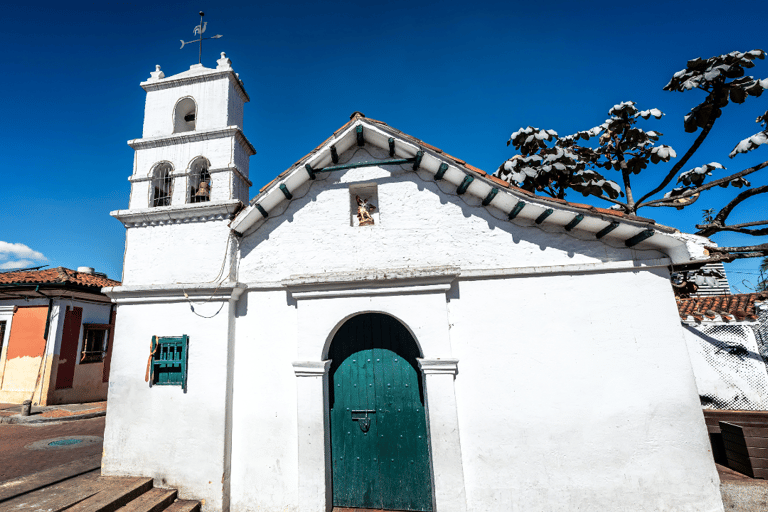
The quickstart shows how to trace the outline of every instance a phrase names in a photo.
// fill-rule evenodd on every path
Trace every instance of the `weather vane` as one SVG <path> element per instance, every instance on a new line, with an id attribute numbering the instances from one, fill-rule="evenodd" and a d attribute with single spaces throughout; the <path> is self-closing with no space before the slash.
<path id="1" fill-rule="evenodd" d="M 223 36 L 218 34 L 210 37 L 203 38 L 202 36 L 206 29 L 207 22 L 203 22 L 204 11 L 199 12 L 201 18 L 200 20 L 200 24 L 193 29 L 193 34 L 201 36 L 196 40 L 186 42 L 181 40 L 181 49 L 183 49 L 184 45 L 199 42 L 199 64 L 201 63 L 202 45 L 202 41 L 208 39 L 217 39 Z"/>

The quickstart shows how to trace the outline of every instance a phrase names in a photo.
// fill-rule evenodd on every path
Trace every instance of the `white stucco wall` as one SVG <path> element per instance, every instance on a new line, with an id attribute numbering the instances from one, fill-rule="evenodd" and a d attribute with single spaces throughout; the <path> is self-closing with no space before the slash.
<path id="1" fill-rule="evenodd" d="M 248 186 L 241 178 L 231 171 L 218 172 L 217 169 L 229 169 L 235 167 L 247 178 L 248 176 L 247 151 L 239 142 L 231 137 L 220 137 L 201 141 L 138 150 L 135 159 L 131 197 L 129 209 L 149 208 L 151 179 L 155 165 L 161 162 L 170 162 L 173 166 L 173 190 L 172 205 L 182 205 L 187 203 L 187 182 L 191 164 L 199 156 L 209 159 L 212 179 L 211 196 L 212 201 L 234 198 L 247 200 Z M 240 181 L 236 184 L 235 179 Z M 245 188 L 244 192 L 240 189 Z"/>
<path id="2" fill-rule="evenodd" d="M 126 242 L 123 278 L 124 285 L 172 283 L 197 283 L 212 282 L 229 273 L 229 262 L 227 244 L 231 236 L 226 220 L 182 223 L 128 228 L 126 232 Z M 226 269 L 221 274 L 222 266 Z"/>
<path id="3" fill-rule="evenodd" d="M 199 314 L 214 317 L 207 319 L 193 314 L 188 303 L 182 302 L 121 305 L 118 309 L 118 323 L 113 350 L 102 471 L 106 475 L 136 475 L 154 477 L 158 486 L 178 488 L 181 498 L 206 499 L 206 510 L 222 510 L 227 479 L 225 473 L 226 451 L 225 447 L 226 387 L 227 364 L 229 352 L 228 325 L 229 304 L 214 301 L 194 307 Z M 187 392 L 176 386 L 151 386 L 144 380 L 152 336 L 176 336 L 189 334 L 188 362 L 189 366 Z"/>
<path id="4" fill-rule="evenodd" d="M 449 301 L 453 355 L 460 360 L 456 389 L 469 510 L 655 510 L 684 511 L 722 510 L 718 489 L 719 482 L 710 451 L 707 433 L 665 269 L 650 271 L 461 282 L 457 296 Z"/>
<path id="5" fill-rule="evenodd" d="M 236 125 L 242 128 L 243 112 L 243 100 L 237 93 L 233 84 L 227 76 L 221 76 L 212 80 L 196 81 L 175 87 L 149 91 L 146 96 L 143 132 L 143 137 L 147 138 L 172 134 L 174 127 L 173 119 L 175 104 L 184 97 L 190 97 L 194 99 L 197 105 L 196 130 L 202 130 Z"/>
<path id="6" fill-rule="evenodd" d="M 659 258 L 657 251 L 643 251 L 611 246 L 577 230 L 570 234 L 561 229 L 550 233 L 538 227 L 525 227 L 506 220 L 507 213 L 480 206 L 480 200 L 466 196 L 456 197 L 455 188 L 408 170 L 408 166 L 390 166 L 385 168 L 371 167 L 328 173 L 292 192 L 295 198 L 290 202 L 284 201 L 260 226 L 242 236 L 239 281 L 272 281 L 298 274 L 353 270 L 358 269 L 456 265 L 464 269 L 484 269 L 576 264 L 623 260 Z M 350 186 L 375 182 L 378 186 L 378 220 L 376 225 L 361 227 L 351 225 Z M 372 160 L 372 155 L 381 158 L 388 155 L 366 148 L 343 154 L 340 162 Z"/>

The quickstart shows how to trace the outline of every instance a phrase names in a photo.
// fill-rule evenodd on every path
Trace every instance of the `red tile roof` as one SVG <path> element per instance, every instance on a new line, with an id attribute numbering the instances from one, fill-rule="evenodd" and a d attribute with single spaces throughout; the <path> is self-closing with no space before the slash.
<path id="1" fill-rule="evenodd" d="M 757 314 L 755 307 L 755 302 L 768 300 L 768 291 L 758 293 L 682 298 L 677 298 L 679 314 L 683 320 L 692 315 L 699 323 L 705 316 L 711 319 L 719 315 L 726 321 L 757 321 Z"/>
<path id="2" fill-rule="evenodd" d="M 104 287 L 119 286 L 121 282 L 110 279 L 103 275 L 84 273 L 62 267 L 40 270 L 23 270 L 6 272 L 0 273 L 0 284 L 32 284 L 36 285 L 53 284 L 67 284 L 98 288 Z"/>

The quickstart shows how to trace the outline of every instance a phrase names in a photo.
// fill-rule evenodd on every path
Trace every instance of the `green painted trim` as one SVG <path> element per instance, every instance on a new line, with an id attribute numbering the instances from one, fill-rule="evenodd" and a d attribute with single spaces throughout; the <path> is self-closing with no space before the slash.
<path id="1" fill-rule="evenodd" d="M 419 150 L 416 154 L 415 160 L 413 166 L 413 170 L 418 170 L 421 164 L 422 159 L 424 154 L 423 151 Z"/>
<path id="2" fill-rule="evenodd" d="M 571 221 L 570 223 L 565 226 L 565 231 L 570 231 L 576 227 L 583 219 L 584 218 L 583 214 L 577 214 Z"/>
<path id="3" fill-rule="evenodd" d="M 152 337 L 151 352 L 151 360 L 149 385 L 181 386 L 184 393 L 187 393 L 188 353 L 188 346 L 189 338 L 186 334 L 179 337 Z"/>
<path id="4" fill-rule="evenodd" d="M 264 218 L 267 218 L 268 217 L 268 213 L 260 204 L 256 203 L 254 206 L 260 213 Z"/>
<path id="5" fill-rule="evenodd" d="M 448 164 L 442 162 L 434 178 L 437 182 L 437 180 L 442 180 L 448 168 Z"/>
<path id="6" fill-rule="evenodd" d="M 286 198 L 286 199 L 291 200 L 293 197 L 291 193 L 285 184 L 280 184 L 279 188 L 283 193 Z"/>
<path id="7" fill-rule="evenodd" d="M 314 170 L 315 173 L 324 172 L 329 172 L 364 167 L 388 165 L 396 165 L 412 163 L 414 162 L 414 158 L 409 158 L 405 159 L 393 159 L 377 161 L 371 161 L 345 164 L 318 169 Z"/>
<path id="8" fill-rule="evenodd" d="M 619 222 L 615 221 L 612 221 L 611 223 L 596 234 L 596 238 L 599 239 L 603 238 L 605 236 L 611 232 L 619 226 Z"/>
<path id="9" fill-rule="evenodd" d="M 316 175 L 310 164 L 306 164 L 305 167 L 305 168 L 308 173 L 309 177 L 311 180 L 315 180 L 316 179 Z"/>
<path id="10" fill-rule="evenodd" d="M 536 224 L 540 224 L 555 211 L 552 208 L 545 210 L 535 221 Z"/>
<path id="11" fill-rule="evenodd" d="M 330 148 L 331 155 L 333 163 L 337 164 L 339 160 L 339 157 L 335 145 L 332 145 Z"/>
<path id="12" fill-rule="evenodd" d="M 363 127 L 362 125 L 358 125 L 356 129 L 357 144 L 359 147 L 363 147 L 365 143 L 365 141 L 363 131 Z"/>
<path id="13" fill-rule="evenodd" d="M 500 189 L 493 187 L 489 192 L 482 202 L 483 207 L 484 206 L 488 206 L 497 194 L 499 190 Z"/>
<path id="14" fill-rule="evenodd" d="M 656 233 L 652 228 L 648 228 L 635 235 L 629 239 L 624 242 L 627 247 L 632 247 L 647 239 L 651 237 Z"/>
<path id="15" fill-rule="evenodd" d="M 508 220 L 512 220 L 517 217 L 517 216 L 522 210 L 525 206 L 527 204 L 522 201 L 518 201 L 518 202 L 510 212 L 508 215 Z"/>
<path id="16" fill-rule="evenodd" d="M 464 179 L 457 189 L 457 194 L 460 195 L 464 194 L 467 190 L 470 184 L 474 181 L 474 177 L 470 175 L 465 175 Z"/>
<path id="17" fill-rule="evenodd" d="M 390 157 L 394 157 L 395 155 L 395 142 L 394 138 L 390 137 L 388 140 L 389 149 L 389 153 Z"/>

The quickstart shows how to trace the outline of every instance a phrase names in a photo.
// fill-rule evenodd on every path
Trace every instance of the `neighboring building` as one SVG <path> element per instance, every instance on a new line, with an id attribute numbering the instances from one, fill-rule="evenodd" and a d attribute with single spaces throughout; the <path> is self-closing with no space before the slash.
<path id="1" fill-rule="evenodd" d="M 564 510 L 722 511 L 718 478 L 669 279 L 671 266 L 706 259 L 700 238 L 613 211 L 539 197 L 512 186 L 424 142 L 357 113 L 332 136 L 260 190 L 249 204 L 249 159 L 255 151 L 242 133 L 243 105 L 250 99 L 224 54 L 214 70 L 199 65 L 167 79 L 158 68 L 142 86 L 147 93 L 143 137 L 129 142 L 135 153 L 129 209 L 111 213 L 127 227 L 123 285 L 103 290 L 117 302 L 121 318 L 116 328 L 102 471 L 106 475 L 144 475 L 180 490 L 180 496 L 205 500 L 205 511 L 329 511 L 333 507 L 450 511 Z"/>
<path id="2" fill-rule="evenodd" d="M 111 342 L 114 332 L 115 312 L 110 299 L 101 292 L 101 288 L 121 284 L 87 267 L 80 267 L 77 271 L 60 267 L 50 269 L 9 271 L 0 273 L 0 402 L 17 404 L 30 399 L 34 404 L 47 405 L 106 400 L 110 368 Z"/>
<path id="3" fill-rule="evenodd" d="M 768 292 L 684 298 L 678 298 L 678 307 L 702 405 L 706 409 L 768 411 L 768 340 L 765 333 L 768 328 Z"/>

